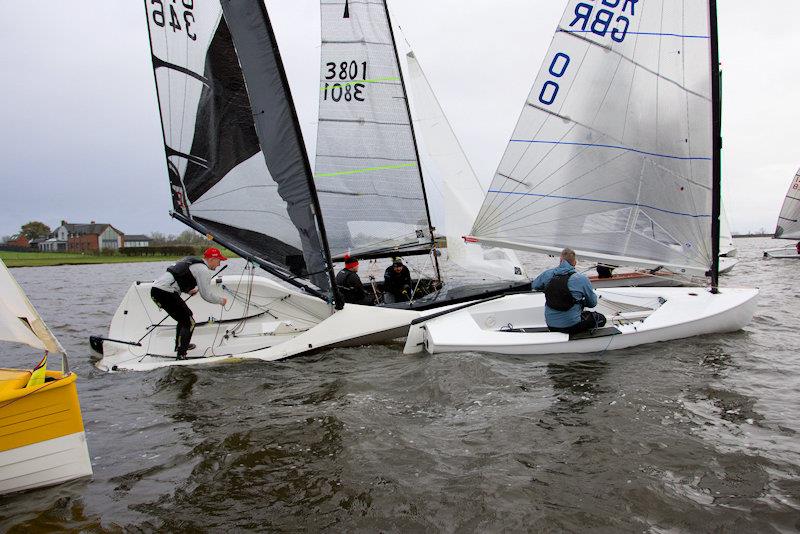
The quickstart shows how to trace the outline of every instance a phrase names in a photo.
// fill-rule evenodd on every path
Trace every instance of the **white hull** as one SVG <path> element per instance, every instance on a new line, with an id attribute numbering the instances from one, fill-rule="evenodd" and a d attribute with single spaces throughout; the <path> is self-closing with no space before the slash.
<path id="1" fill-rule="evenodd" d="M 466 308 L 412 326 L 406 345 L 406 353 L 425 351 L 432 353 L 473 351 L 506 354 L 539 355 L 599 352 L 706 334 L 736 331 L 749 323 L 755 310 L 758 290 L 723 288 L 717 296 L 702 288 L 619 288 L 597 290 L 601 300 L 596 309 L 608 317 L 607 330 L 614 326 L 618 332 L 613 335 L 573 339 L 566 334 L 545 331 L 533 333 L 507 330 L 544 330 L 544 295 L 540 293 L 512 295 Z"/>
<path id="2" fill-rule="evenodd" d="M 784 259 L 800 259 L 800 255 L 797 251 L 795 246 L 764 250 L 763 254 L 765 258 Z"/>
<path id="3" fill-rule="evenodd" d="M 221 281 L 225 295 L 231 303 L 226 311 L 220 306 L 207 303 L 197 296 L 187 301 L 197 323 L 191 340 L 198 347 L 189 352 L 187 360 L 177 360 L 174 353 L 175 323 L 170 317 L 143 339 L 141 347 L 105 341 L 103 345 L 103 357 L 96 365 L 103 370 L 130 370 L 145 371 L 168 366 L 205 364 L 249 359 L 273 361 L 324 348 L 380 342 L 405 336 L 410 322 L 422 314 L 416 311 L 346 304 L 344 309 L 333 313 L 332 307 L 321 300 L 287 288 L 267 278 L 253 277 L 249 306 L 245 299 L 250 281 L 236 276 L 224 276 Z M 150 296 L 151 283 L 136 283 L 130 288 L 112 320 L 108 338 L 135 342 L 144 336 L 150 327 L 160 321 L 166 314 L 155 306 Z"/>
<path id="4" fill-rule="evenodd" d="M 69 435 L 0 452 L 0 494 L 15 492 L 40 487 L 52 485 L 91 475 L 92 471 L 84 431 Z"/>

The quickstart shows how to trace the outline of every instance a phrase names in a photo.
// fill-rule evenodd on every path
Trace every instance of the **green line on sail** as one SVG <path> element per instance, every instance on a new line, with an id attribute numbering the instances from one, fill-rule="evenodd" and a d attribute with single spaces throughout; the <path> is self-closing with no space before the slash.
<path id="1" fill-rule="evenodd" d="M 324 173 L 315 175 L 315 178 L 330 177 L 355 174 L 375 171 L 384 170 L 400 169 L 402 168 L 415 167 L 417 163 L 406 163 L 408 164 L 395 165 L 358 169 L 347 171 L 338 172 L 330 173 Z"/>
<path id="2" fill-rule="evenodd" d="M 400 77 L 384 77 L 386 78 L 381 78 L 366 80 L 357 80 L 346 82 L 342 82 L 331 80 L 325 82 L 331 84 L 326 89 L 331 89 L 335 83 L 342 87 L 350 86 L 357 84 L 378 83 L 388 81 L 400 81 Z M 324 86 L 319 90 L 324 91 L 326 88 Z"/>

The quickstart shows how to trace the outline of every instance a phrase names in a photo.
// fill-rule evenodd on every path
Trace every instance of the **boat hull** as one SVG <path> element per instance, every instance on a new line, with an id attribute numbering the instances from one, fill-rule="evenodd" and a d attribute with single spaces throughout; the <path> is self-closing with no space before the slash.
<path id="1" fill-rule="evenodd" d="M 795 246 L 785 247 L 764 250 L 763 254 L 764 258 L 783 259 L 800 259 L 800 253 L 798 253 Z"/>
<path id="2" fill-rule="evenodd" d="M 91 475 L 92 471 L 77 394 L 76 377 L 73 373 L 65 377 L 51 370 L 46 374 L 51 380 L 40 386 L 25 387 L 31 372 L 19 370 L 0 370 L 3 380 L 3 387 L 0 391 L 0 495 L 59 483 Z"/>
<path id="3" fill-rule="evenodd" d="M 537 355 L 593 353 L 713 333 L 721 333 L 739 330 L 751 320 L 755 309 L 758 290 L 725 288 L 715 295 L 703 288 L 619 288 L 598 290 L 601 301 L 597 309 L 609 318 L 608 326 L 617 329 L 615 334 L 575 339 L 565 334 L 547 331 L 544 322 L 544 295 L 540 293 L 510 296 L 484 303 L 413 325 L 406 342 L 406 353 L 425 351 L 432 353 L 475 351 L 504 354 Z M 620 309 L 629 310 L 616 313 Z"/>
<path id="4" fill-rule="evenodd" d="M 225 309 L 196 298 L 187 300 L 196 322 L 191 342 L 198 347 L 188 352 L 186 360 L 177 360 L 174 350 L 175 322 L 170 318 L 155 326 L 165 315 L 150 299 L 149 294 L 152 283 L 136 283 L 132 285 L 114 316 L 108 334 L 109 339 L 134 343 L 141 339 L 141 346 L 105 341 L 99 346 L 103 356 L 95 365 L 104 371 L 127 370 L 145 371 L 164 367 L 233 362 L 247 359 L 273 361 L 327 348 L 385 342 L 406 335 L 410 322 L 420 316 L 419 311 L 347 304 L 335 313 L 331 306 L 319 299 L 285 287 L 265 277 L 254 277 L 247 280 L 248 289 L 236 290 L 237 284 L 244 284 L 238 276 L 227 276 L 217 279 L 231 304 Z M 243 301 L 242 293 L 248 293 L 249 301 Z"/>

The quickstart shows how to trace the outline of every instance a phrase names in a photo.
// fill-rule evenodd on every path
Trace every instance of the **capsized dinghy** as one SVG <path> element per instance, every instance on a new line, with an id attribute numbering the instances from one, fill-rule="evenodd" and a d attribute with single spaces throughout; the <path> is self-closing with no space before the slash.
<path id="1" fill-rule="evenodd" d="M 0 340 L 21 343 L 45 352 L 45 356 L 33 371 L 21 369 L 0 369 L 0 494 L 46 486 L 92 475 L 91 467 L 76 386 L 77 376 L 70 372 L 65 351 L 28 300 L 21 288 L 10 274 L 4 263 L 0 259 Z M 62 371 L 46 370 L 47 354 L 62 354 Z"/>

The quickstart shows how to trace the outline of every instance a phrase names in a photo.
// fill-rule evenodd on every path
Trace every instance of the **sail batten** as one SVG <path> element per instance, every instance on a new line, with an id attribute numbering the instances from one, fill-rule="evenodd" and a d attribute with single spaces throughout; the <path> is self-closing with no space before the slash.
<path id="1" fill-rule="evenodd" d="M 707 0 L 590 3 L 585 1 L 569 1 L 471 232 L 484 243 L 503 244 L 511 243 L 531 249 L 570 247 L 590 256 L 630 258 L 698 273 L 708 272 L 712 265 L 711 223 L 714 216 L 712 166 L 716 159 L 713 138 L 712 73 L 710 8 Z"/>

